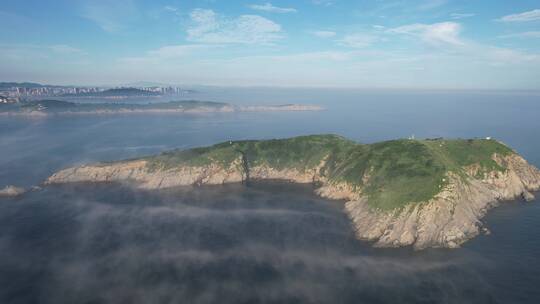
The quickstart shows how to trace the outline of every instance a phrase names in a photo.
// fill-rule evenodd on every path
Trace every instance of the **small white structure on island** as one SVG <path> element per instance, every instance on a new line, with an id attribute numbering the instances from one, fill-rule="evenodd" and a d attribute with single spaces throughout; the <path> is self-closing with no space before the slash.
<path id="1" fill-rule="evenodd" d="M 489 140 L 493 139 L 491 138 L 493 137 L 489 137 L 489 136 L 484 139 Z"/>

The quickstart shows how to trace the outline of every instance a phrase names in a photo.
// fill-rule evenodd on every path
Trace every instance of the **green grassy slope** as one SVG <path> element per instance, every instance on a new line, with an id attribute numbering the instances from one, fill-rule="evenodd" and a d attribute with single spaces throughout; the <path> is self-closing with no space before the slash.
<path id="1" fill-rule="evenodd" d="M 463 167 L 477 163 L 485 173 L 494 170 L 506 170 L 491 159 L 493 154 L 507 155 L 514 152 L 506 146 L 494 140 L 475 139 L 471 140 L 456 139 L 414 140 L 401 139 L 371 144 L 360 144 L 336 135 L 314 135 L 293 138 L 255 141 L 241 141 L 227 142 L 208 147 L 173 151 L 147 158 L 150 167 L 155 170 L 172 168 L 186 165 L 195 166 L 216 163 L 226 167 L 239 157 L 245 156 L 249 166 L 266 165 L 276 169 L 294 168 L 301 171 L 311 169 L 317 166 L 326 158 L 325 164 L 321 171 L 322 175 L 330 182 L 347 182 L 368 196 L 371 207 L 386 210 L 403 207 L 405 204 L 429 200 L 446 184 L 445 176 L 449 170 L 464 177 Z"/>
<path id="2" fill-rule="evenodd" d="M 198 101 L 194 100 L 178 101 L 173 101 L 158 103 L 152 103 L 142 104 L 114 102 L 106 103 L 77 103 L 59 100 L 39 100 L 20 103 L 0 108 L 0 112 L 18 112 L 22 113 L 27 112 L 37 111 L 45 113 L 73 113 L 99 111 L 109 111 L 138 110 L 142 111 L 147 110 L 182 110 L 186 111 L 199 109 L 203 108 L 207 109 L 209 108 L 218 110 L 224 107 L 230 106 L 229 104 L 218 102 Z"/>

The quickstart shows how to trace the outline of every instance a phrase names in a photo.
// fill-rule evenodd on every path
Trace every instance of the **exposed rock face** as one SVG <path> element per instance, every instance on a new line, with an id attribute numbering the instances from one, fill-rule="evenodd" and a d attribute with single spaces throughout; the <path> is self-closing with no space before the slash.
<path id="1" fill-rule="evenodd" d="M 534 200 L 535 198 L 535 196 L 531 193 L 527 191 L 524 191 L 522 194 L 523 199 L 528 202 L 530 202 Z"/>
<path id="2" fill-rule="evenodd" d="M 134 181 L 140 188 L 155 189 L 186 185 L 206 185 L 242 182 L 249 178 L 257 180 L 270 179 L 277 179 L 300 183 L 309 183 L 316 182 L 322 185 L 316 192 L 321 197 L 346 200 L 345 209 L 352 222 L 358 238 L 374 242 L 374 246 L 385 247 L 414 246 L 415 250 L 430 247 L 443 247 L 454 248 L 477 235 L 482 227 L 481 219 L 489 209 L 495 206 L 501 201 L 512 200 L 520 197 L 531 198 L 530 192 L 540 190 L 540 171 L 516 154 L 504 156 L 493 155 L 493 159 L 507 169 L 503 172 L 493 171 L 479 176 L 478 168 L 472 167 L 466 169 L 467 176 L 459 176 L 450 172 L 447 176 L 449 183 L 434 197 L 428 201 L 407 204 L 404 208 L 388 211 L 375 210 L 369 206 L 367 196 L 350 184 L 343 182 L 336 183 L 327 181 L 321 171 L 326 159 L 313 169 L 302 171 L 294 168 L 278 169 L 263 165 L 248 168 L 243 158 L 239 156 L 226 167 L 216 164 L 201 166 L 183 166 L 170 169 L 151 169 L 145 160 L 141 160 L 76 167 L 59 171 L 46 180 L 46 184 L 76 182 L 117 182 Z M 369 174 L 362 179 L 369 180 Z"/>
<path id="3" fill-rule="evenodd" d="M 125 162 L 115 163 L 108 165 L 102 164 L 85 166 L 70 168 L 57 172 L 46 180 L 46 184 L 77 182 L 135 182 L 140 188 L 147 189 L 156 189 L 192 185 L 212 185 L 228 183 L 241 182 L 244 180 L 246 175 L 241 165 L 242 161 L 240 158 L 233 162 L 229 168 L 223 168 L 216 164 L 198 167 L 183 167 L 166 170 L 153 170 L 147 166 L 147 161 L 140 160 Z"/>
<path id="4" fill-rule="evenodd" d="M 355 227 L 358 238 L 375 242 L 375 246 L 386 247 L 395 247 L 413 245 L 417 250 L 429 247 L 445 247 L 454 248 L 479 234 L 482 225 L 481 220 L 488 210 L 502 201 L 512 200 L 529 194 L 540 189 L 540 171 L 526 162 L 523 158 L 515 154 L 503 158 L 495 156 L 497 161 L 503 163 L 508 169 L 503 173 L 494 171 L 487 174 L 481 179 L 474 178 L 476 172 L 464 179 L 451 174 L 448 177 L 450 181 L 446 187 L 430 201 L 413 204 L 409 204 L 402 210 L 395 210 L 389 213 L 370 209 L 367 204 L 367 198 L 346 202 L 346 209 Z"/>
<path id="5" fill-rule="evenodd" d="M 0 197 L 12 197 L 21 195 L 25 193 L 25 189 L 13 186 L 9 185 L 11 186 L 6 186 L 6 187 L 0 190 Z"/>

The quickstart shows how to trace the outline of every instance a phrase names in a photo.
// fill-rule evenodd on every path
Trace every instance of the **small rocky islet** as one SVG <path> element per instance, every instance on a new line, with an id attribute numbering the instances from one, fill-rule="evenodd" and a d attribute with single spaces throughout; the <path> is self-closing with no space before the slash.
<path id="1" fill-rule="evenodd" d="M 378 247 L 393 247 L 412 246 L 416 249 L 436 247 L 456 248 L 485 229 L 481 220 L 489 209 L 502 202 L 521 198 L 532 200 L 534 191 L 540 190 L 540 171 L 503 143 L 493 139 L 400 139 L 368 144 L 361 144 L 336 135 L 312 135 L 285 139 L 230 141 L 207 147 L 165 152 L 158 155 L 123 161 L 85 165 L 61 170 L 47 179 L 44 184 L 83 182 L 131 182 L 139 188 L 156 189 L 190 185 L 212 185 L 243 182 L 250 180 L 283 180 L 298 183 L 313 183 L 317 185 L 316 193 L 322 197 L 346 201 L 344 209 L 351 221 L 358 239 L 369 241 Z"/>
<path id="2" fill-rule="evenodd" d="M 25 189 L 11 185 L 9 185 L 0 190 L 0 197 L 14 197 L 19 196 L 25 193 L 26 191 Z"/>

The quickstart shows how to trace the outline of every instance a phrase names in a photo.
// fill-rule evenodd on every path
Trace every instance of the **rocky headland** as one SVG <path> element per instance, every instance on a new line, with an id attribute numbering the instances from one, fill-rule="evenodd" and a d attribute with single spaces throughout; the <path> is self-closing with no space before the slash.
<path id="1" fill-rule="evenodd" d="M 437 139 L 429 140 L 396 140 L 370 144 L 360 144 L 335 135 L 314 135 L 287 139 L 254 141 L 231 141 L 208 147 L 173 151 L 150 157 L 109 163 L 101 163 L 64 169 L 47 178 L 46 184 L 81 182 L 130 182 L 143 189 L 156 189 L 187 185 L 212 185 L 257 180 L 276 179 L 299 183 L 313 183 L 317 185 L 316 193 L 325 198 L 345 200 L 345 211 L 351 220 L 358 239 L 370 241 L 377 247 L 412 246 L 416 249 L 435 247 L 455 248 L 479 234 L 483 227 L 482 219 L 488 210 L 502 202 L 522 198 L 531 201 L 534 197 L 532 193 L 540 189 L 540 171 L 507 146 L 495 140 L 488 139 L 456 140 Z"/>
<path id="2" fill-rule="evenodd" d="M 143 113 L 178 114 L 230 113 L 233 112 L 264 112 L 287 111 L 319 111 L 324 109 L 320 106 L 314 105 L 290 104 L 257 106 L 238 106 L 227 103 L 204 101 L 191 100 L 149 103 L 145 104 L 139 103 L 115 103 L 111 102 L 103 103 L 78 103 L 61 100 L 39 100 L 37 101 L 30 101 L 7 104 L 0 104 L 0 115 L 29 116 L 66 115 L 121 114 L 139 114 Z"/>

